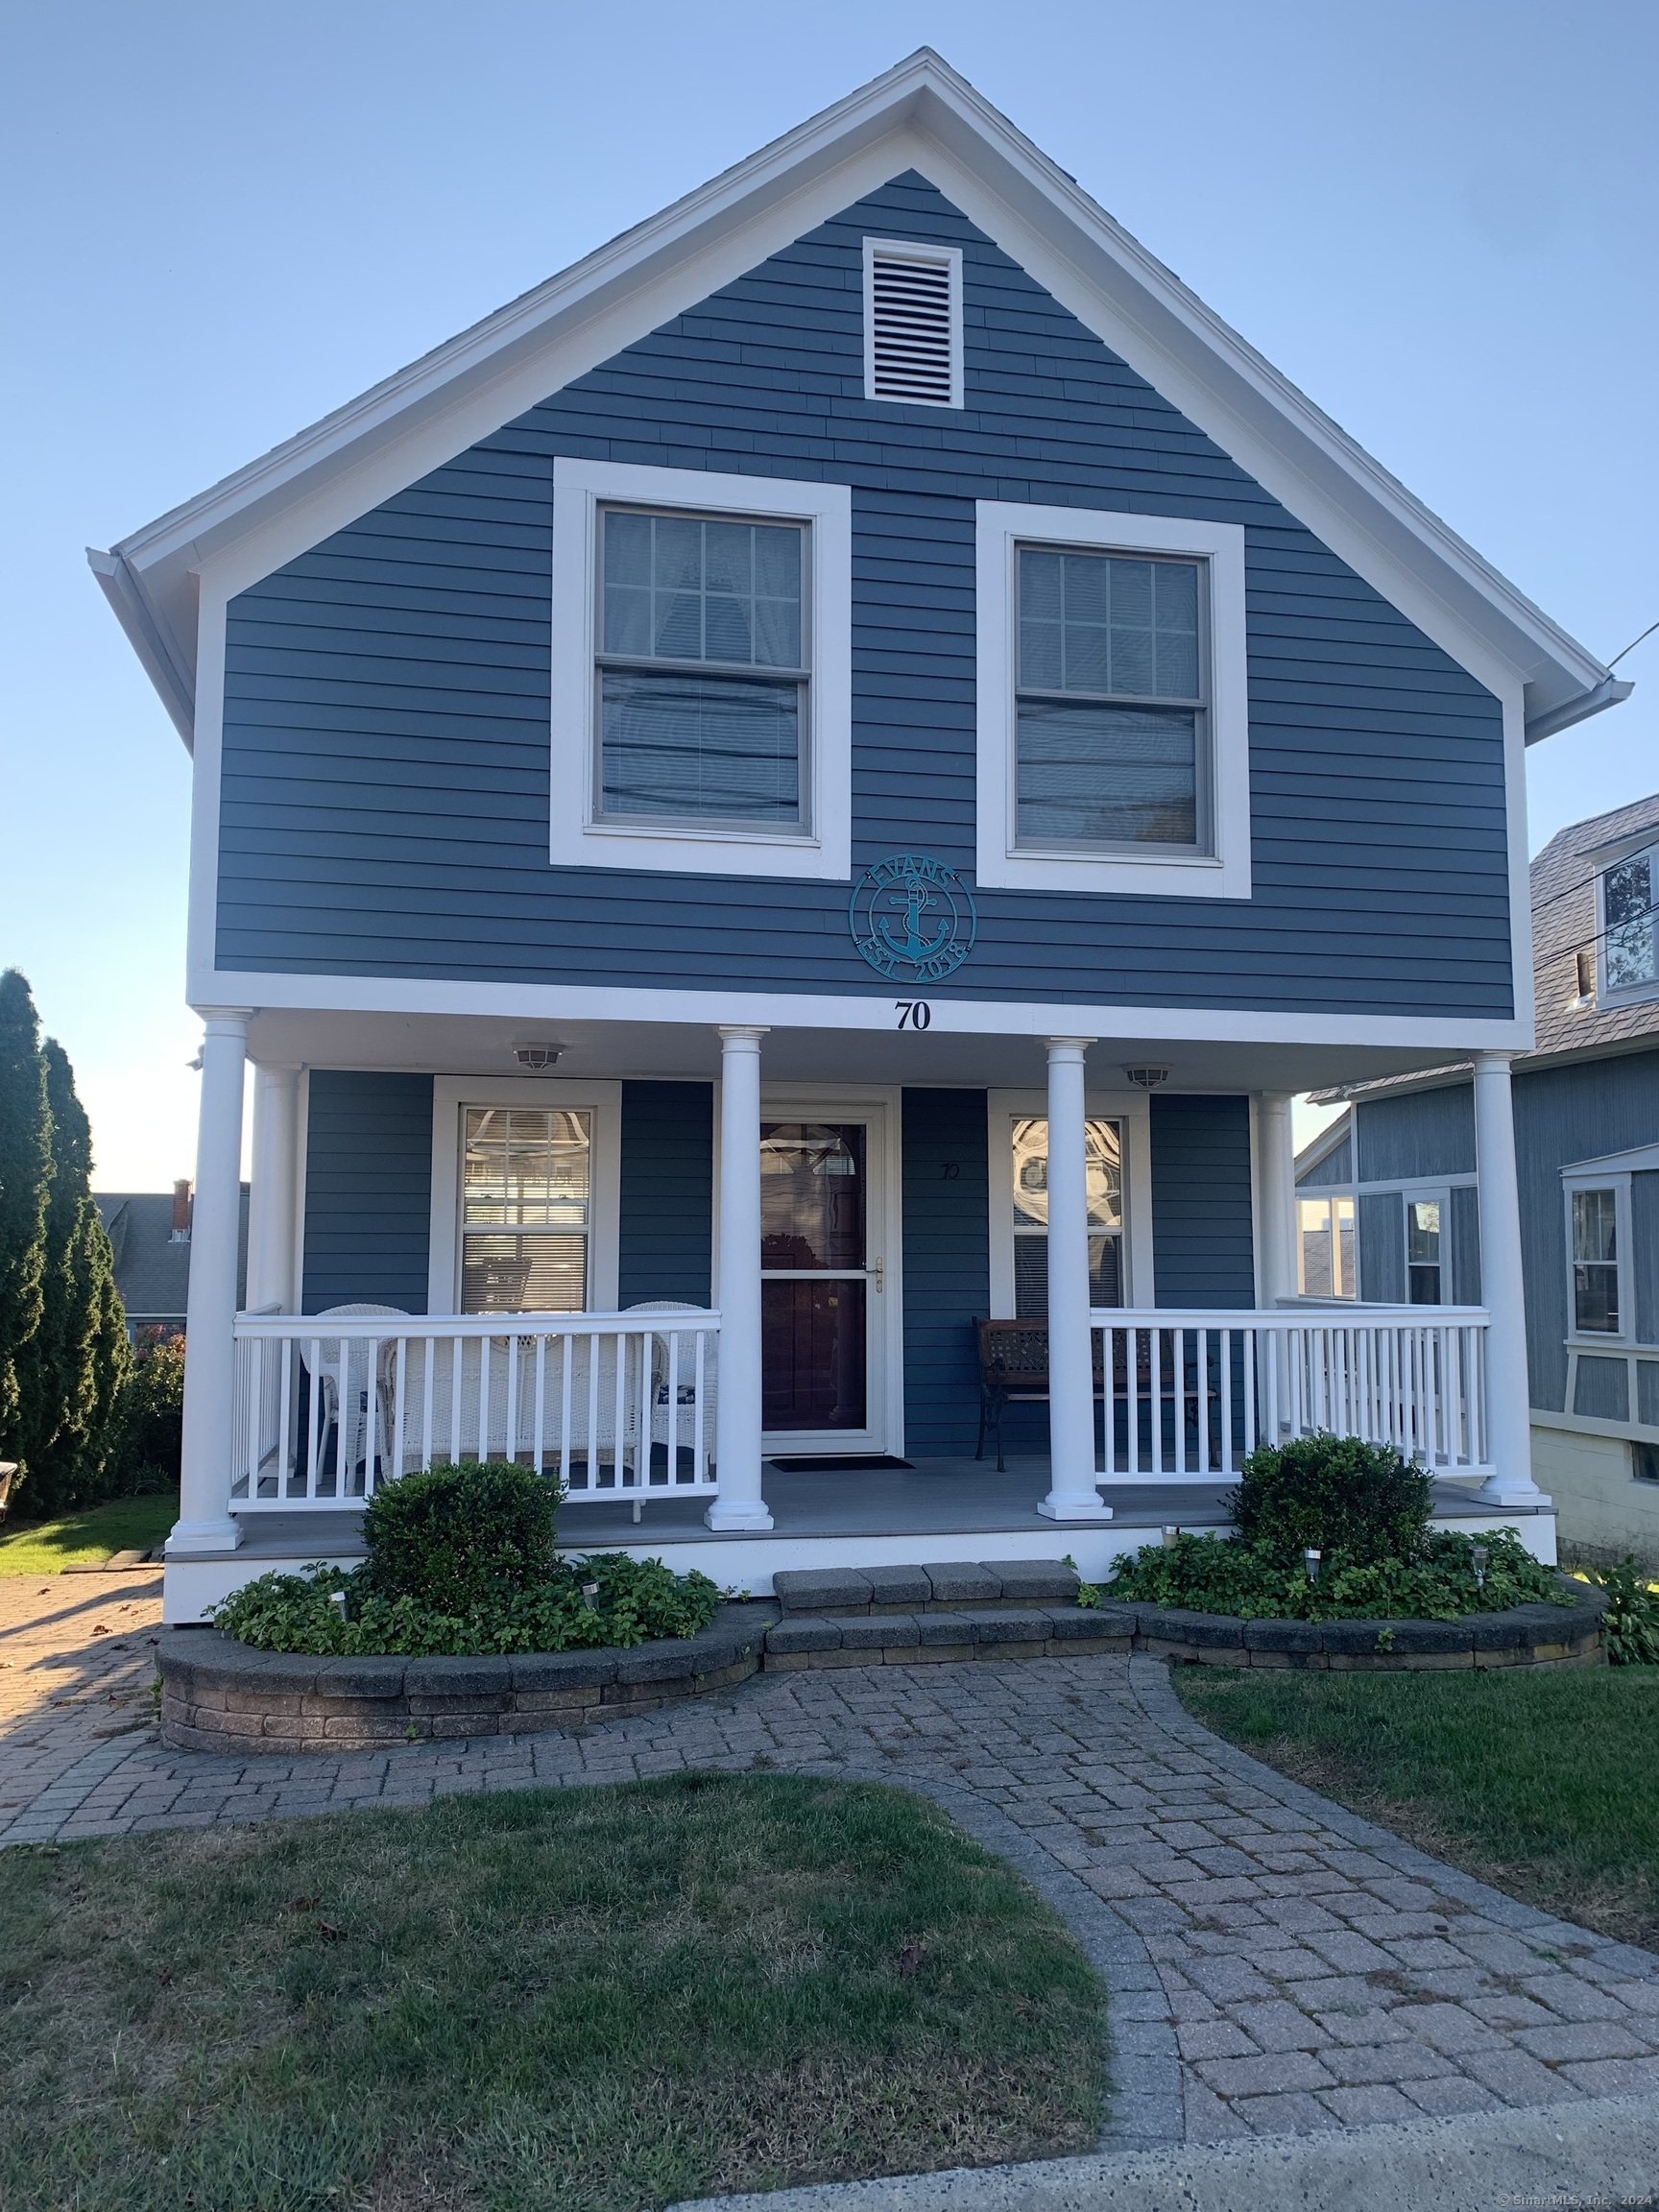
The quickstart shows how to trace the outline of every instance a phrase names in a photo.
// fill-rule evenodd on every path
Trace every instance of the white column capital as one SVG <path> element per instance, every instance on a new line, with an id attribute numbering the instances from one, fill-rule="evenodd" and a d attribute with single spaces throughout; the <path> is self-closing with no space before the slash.
<path id="1" fill-rule="evenodd" d="M 194 1009 L 203 1022 L 207 1034 L 244 1036 L 254 1010 L 249 1007 L 231 1007 L 201 1006 Z"/>
<path id="2" fill-rule="evenodd" d="M 1474 1067 L 1477 1073 L 1494 1074 L 1501 1071 L 1507 1073 L 1513 1060 L 1520 1055 L 1509 1049 L 1482 1049 L 1474 1054 Z"/>
<path id="3" fill-rule="evenodd" d="M 1056 1036 L 1043 1040 L 1050 1061 L 1069 1062 L 1082 1061 L 1088 1047 L 1099 1040 L 1093 1037 Z"/>
<path id="4" fill-rule="evenodd" d="M 716 1033 L 722 1040 L 723 1051 L 758 1051 L 759 1041 L 770 1032 L 767 1025 L 733 1024 L 730 1025 L 717 1025 Z"/>

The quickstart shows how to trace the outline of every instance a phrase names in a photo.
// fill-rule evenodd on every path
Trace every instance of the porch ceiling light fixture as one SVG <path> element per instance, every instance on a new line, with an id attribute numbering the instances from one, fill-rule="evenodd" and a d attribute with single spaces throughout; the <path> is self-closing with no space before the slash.
<path id="1" fill-rule="evenodd" d="M 1161 1086 L 1168 1080 L 1170 1071 L 1167 1066 L 1146 1065 L 1124 1068 L 1124 1074 L 1131 1083 L 1149 1092 Z"/>
<path id="2" fill-rule="evenodd" d="M 542 1071 L 557 1062 L 564 1048 L 560 1044 L 517 1044 L 511 1048 L 515 1059 L 521 1068 L 531 1071 Z"/>

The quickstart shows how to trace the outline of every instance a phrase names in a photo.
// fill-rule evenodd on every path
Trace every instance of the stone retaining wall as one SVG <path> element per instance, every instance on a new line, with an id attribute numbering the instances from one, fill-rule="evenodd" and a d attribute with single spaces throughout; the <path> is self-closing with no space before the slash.
<path id="1" fill-rule="evenodd" d="M 1002 1661 L 1129 1651 L 1220 1666 L 1388 1671 L 1600 1664 L 1602 1592 L 1562 1579 L 1576 1600 L 1571 1609 L 1543 1602 L 1448 1623 L 1419 1621 L 1262 1622 L 1134 1604 L 1023 1603 L 1004 1586 L 994 1595 L 982 1581 L 995 1568 L 927 1569 L 929 1595 L 909 1609 L 849 1586 L 823 1593 L 848 1609 L 810 1615 L 772 1601 L 723 1605 L 711 1625 L 692 1638 L 661 1640 L 634 1647 L 492 1658 L 306 1657 L 255 1650 L 208 1628 L 164 1630 L 159 1649 L 162 1741 L 172 1746 L 228 1752 L 328 1752 L 434 1738 L 463 1738 L 575 1728 L 736 1684 L 758 1671 Z M 979 1602 L 946 1603 L 945 1590 L 958 1590 Z"/>

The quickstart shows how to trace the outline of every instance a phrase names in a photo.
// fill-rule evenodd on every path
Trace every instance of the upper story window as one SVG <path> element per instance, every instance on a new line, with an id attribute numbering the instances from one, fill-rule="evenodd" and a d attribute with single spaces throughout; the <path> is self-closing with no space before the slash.
<path id="1" fill-rule="evenodd" d="M 587 1305 L 589 1263 L 592 1117 L 583 1111 L 471 1105 L 463 1110 L 461 1310 L 466 1313 L 582 1311 Z"/>
<path id="2" fill-rule="evenodd" d="M 1047 1123 L 1046 1118 L 1016 1117 L 1011 1125 L 1014 1258 L 1014 1311 L 1017 1318 L 1044 1318 L 1047 1311 Z M 1086 1185 L 1091 1308 L 1118 1308 L 1124 1303 L 1122 1132 L 1117 1120 L 1092 1117 L 1085 1123 Z"/>
<path id="3" fill-rule="evenodd" d="M 865 377 L 868 399 L 960 408 L 963 404 L 962 261 L 961 250 L 916 242 L 865 238 L 864 249 Z"/>
<path id="4" fill-rule="evenodd" d="M 561 458 L 554 461 L 549 858 L 556 865 L 847 881 L 851 872 L 852 503 L 848 486 Z"/>
<path id="5" fill-rule="evenodd" d="M 1203 615 L 1207 578 L 1201 563 L 1022 545 L 1018 557 L 1018 660 L 1015 776 L 1017 850 L 1105 851 L 1143 846 L 1210 851 L 1210 793 Z"/>
<path id="6" fill-rule="evenodd" d="M 1357 1297 L 1356 1204 L 1353 1195 L 1334 1194 L 1297 1198 L 1297 1238 L 1298 1287 L 1302 1296 L 1351 1298 Z"/>
<path id="7" fill-rule="evenodd" d="M 804 525 L 609 508 L 600 514 L 602 586 L 597 655 L 599 819 L 758 824 L 780 829 L 809 829 L 804 753 L 810 728 L 808 620 L 805 592 L 808 533 Z"/>
<path id="8" fill-rule="evenodd" d="M 1245 674 L 1244 531 L 1237 524 L 980 501 L 977 511 L 977 878 L 982 886 L 1166 896 L 1249 898 L 1251 883 L 1249 734 Z"/>
<path id="9" fill-rule="evenodd" d="M 1573 1322 L 1575 1333 L 1622 1334 L 1617 1187 L 1570 1189 L 1569 1192 L 1572 1262 Z"/>
<path id="10" fill-rule="evenodd" d="M 1601 869 L 1599 880 L 1605 988 L 1609 994 L 1626 991 L 1647 993 L 1659 985 L 1659 849 L 1658 844 L 1622 858 Z"/>

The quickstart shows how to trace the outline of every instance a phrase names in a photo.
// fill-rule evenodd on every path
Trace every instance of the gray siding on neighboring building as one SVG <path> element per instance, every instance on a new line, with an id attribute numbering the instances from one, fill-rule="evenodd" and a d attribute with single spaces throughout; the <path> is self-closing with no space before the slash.
<path id="1" fill-rule="evenodd" d="M 1644 1171 L 1631 1175 L 1632 1247 L 1630 1271 L 1636 1341 L 1647 1346 L 1659 1345 L 1659 1172 Z"/>
<path id="2" fill-rule="evenodd" d="M 552 461 L 565 455 L 848 483 L 854 502 L 854 864 L 916 846 L 969 871 L 974 855 L 974 499 L 1218 518 L 1246 528 L 1254 894 L 1250 902 L 981 890 L 974 956 L 931 996 L 1506 1018 L 1511 1012 L 1503 750 L 1499 704 L 919 177 L 901 177 L 241 595 L 229 609 L 217 957 L 232 970 L 892 996 L 853 949 L 844 885 L 549 866 L 549 566 Z M 863 397 L 860 243 L 867 232 L 942 240 L 964 250 L 968 406 L 959 411 L 869 403 Z"/>
<path id="3" fill-rule="evenodd" d="M 1297 1178 L 1297 1189 L 1315 1192 L 1325 1189 L 1351 1187 L 1353 1180 L 1353 1136 L 1347 1135 L 1326 1155 Z"/>
<path id="4" fill-rule="evenodd" d="M 700 1306 L 711 1304 L 713 1158 L 712 1088 L 709 1084 L 629 1081 L 622 1086 L 618 1303 L 624 1309 L 640 1302 L 671 1299 Z"/>
<path id="5" fill-rule="evenodd" d="M 974 1447 L 978 1407 L 977 1354 L 974 1321 L 989 1313 L 989 1252 L 986 1094 L 983 1091 L 913 1089 L 903 1093 L 902 1161 L 905 1448 L 911 1455 L 941 1455 L 971 1453 Z M 1045 1409 L 1036 1408 L 1036 1419 L 1008 1423 L 1009 1444 L 1039 1449 L 1046 1434 Z"/>
<path id="6" fill-rule="evenodd" d="M 1154 1094 L 1150 1101 L 1150 1143 L 1156 1302 L 1161 1307 L 1251 1308 L 1255 1305 L 1249 1101 L 1242 1096 L 1190 1096 Z"/>
<path id="7" fill-rule="evenodd" d="M 413 1313 L 427 1311 L 433 1119 L 433 1079 L 430 1075 L 313 1070 L 309 1082 L 301 1310 L 309 1314 L 350 1302 L 386 1305 Z"/>
<path id="8" fill-rule="evenodd" d="M 1568 1257 L 1561 1169 L 1576 1163 L 1659 1142 L 1659 1051 L 1644 1051 L 1518 1073 L 1513 1083 L 1532 1405 L 1542 1409 L 1565 1411 L 1569 1306 Z M 1593 1410 L 1582 1402 L 1586 1389 L 1613 1388 L 1604 1377 L 1586 1383 L 1581 1359 L 1578 1411 Z"/>
<path id="9" fill-rule="evenodd" d="M 1450 1174 L 1473 1173 L 1477 1166 L 1472 1084 L 1468 1083 L 1375 1100 L 1360 1099 L 1356 1106 L 1358 1183 L 1428 1182 Z"/>
<path id="10" fill-rule="evenodd" d="M 1372 1303 L 1404 1303 L 1407 1295 L 1403 1198 L 1396 1192 L 1364 1193 L 1358 1198 L 1358 1287 L 1361 1298 Z"/>

